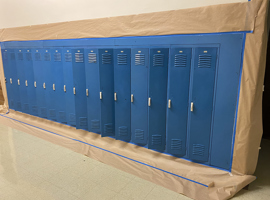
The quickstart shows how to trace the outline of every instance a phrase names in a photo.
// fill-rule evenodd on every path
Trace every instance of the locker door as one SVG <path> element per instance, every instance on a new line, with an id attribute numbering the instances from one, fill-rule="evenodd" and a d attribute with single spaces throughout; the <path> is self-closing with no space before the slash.
<path id="1" fill-rule="evenodd" d="M 73 80 L 74 82 L 73 93 L 75 97 L 75 102 L 76 122 L 76 127 L 79 129 L 83 129 L 87 130 L 88 126 L 87 125 L 87 103 L 85 94 L 86 88 L 85 68 L 84 57 L 84 49 L 80 48 L 81 49 L 74 49 L 72 50 L 73 54 L 72 60 L 73 66 Z"/>
<path id="2" fill-rule="evenodd" d="M 47 109 L 45 93 L 45 89 L 43 88 L 43 84 L 45 81 L 45 71 L 42 60 L 44 61 L 44 54 L 45 50 L 41 49 L 33 49 L 32 53 L 34 78 L 34 85 L 36 93 L 36 97 L 38 110 L 38 116 L 43 118 L 47 118 Z"/>
<path id="3" fill-rule="evenodd" d="M 207 162 L 209 158 L 209 149 L 210 143 L 211 127 L 212 117 L 214 92 L 215 78 L 216 68 L 217 48 L 208 48 L 196 48 L 195 51 L 194 64 L 192 92 L 190 106 L 190 118 L 189 153 L 189 157 L 193 160 Z"/>
<path id="4" fill-rule="evenodd" d="M 113 136 L 115 135 L 114 126 L 114 79 L 113 58 L 113 50 L 111 49 L 99 49 L 99 70 L 100 86 L 100 90 L 101 112 L 101 135 L 104 136 Z"/>
<path id="5" fill-rule="evenodd" d="M 101 122 L 101 107 L 100 92 L 100 88 L 99 67 L 99 57 L 98 50 L 96 49 L 86 49 L 85 52 L 85 63 L 86 85 L 86 93 L 88 113 L 87 115 L 88 119 L 88 129 L 90 132 L 101 133 L 100 120 Z"/>
<path id="6" fill-rule="evenodd" d="M 24 61 L 26 59 L 23 53 L 22 49 L 16 49 L 15 52 L 16 59 L 17 77 L 18 78 L 16 81 L 19 87 L 19 91 L 21 103 L 20 101 L 18 105 L 18 110 L 19 110 L 25 113 L 30 114 L 28 99 L 27 89 L 25 85 L 25 77 L 26 69 Z"/>
<path id="7" fill-rule="evenodd" d="M 148 110 L 147 106 L 148 92 L 148 78 L 149 56 L 149 49 L 145 48 L 135 48 L 131 50 L 131 126 L 132 142 L 141 145 L 146 145 L 148 138 Z"/>
<path id="8" fill-rule="evenodd" d="M 191 56 L 192 48 L 172 48 L 170 54 L 170 60 L 168 80 L 167 118 L 166 127 L 166 152 L 178 156 L 184 156 L 186 153 L 187 122 L 188 115 L 189 95 L 190 70 L 191 60 Z"/>
<path id="9" fill-rule="evenodd" d="M 148 121 L 149 125 L 148 127 L 149 133 L 148 148 L 157 150 L 161 151 L 165 150 L 166 140 L 166 122 L 167 88 L 168 66 L 168 57 L 169 49 L 165 48 L 154 48 L 150 50 L 150 60 L 149 79 L 149 83 L 148 112 Z"/>
<path id="10" fill-rule="evenodd" d="M 53 51 L 52 71 L 52 73 L 53 77 L 54 76 L 53 90 L 55 98 L 56 114 L 57 121 L 61 123 L 67 123 L 66 114 L 65 107 L 66 109 L 65 94 L 64 89 L 63 66 L 63 58 L 62 54 L 63 50 L 62 48 L 55 48 L 51 51 Z"/>
<path id="11" fill-rule="evenodd" d="M 72 126 L 76 126 L 75 107 L 75 98 L 73 92 L 73 88 L 74 86 L 73 81 L 73 77 L 72 58 L 72 50 L 69 48 L 64 48 L 63 51 L 64 52 L 63 59 L 65 59 L 63 62 L 63 66 L 64 84 L 63 89 L 65 93 L 65 98 L 66 106 L 65 111 L 66 109 L 67 124 L 71 125 Z"/>
<path id="12" fill-rule="evenodd" d="M 114 84 L 115 116 L 115 133 L 116 139 L 127 141 L 130 141 L 131 137 L 130 122 L 131 124 L 131 107 L 130 103 L 131 89 L 131 78 L 130 53 L 131 53 L 130 49 L 114 49 Z"/>
<path id="13" fill-rule="evenodd" d="M 25 59 L 25 84 L 27 90 L 29 106 L 30 114 L 37 116 L 38 116 L 38 112 L 36 95 L 36 91 L 34 85 L 34 77 L 33 64 L 32 53 L 32 49 L 23 49 L 23 51 Z"/>

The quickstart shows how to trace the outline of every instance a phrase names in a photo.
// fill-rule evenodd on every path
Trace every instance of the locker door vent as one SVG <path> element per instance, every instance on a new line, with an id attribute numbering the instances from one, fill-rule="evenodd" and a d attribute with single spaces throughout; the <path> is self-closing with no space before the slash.
<path id="1" fill-rule="evenodd" d="M 32 112 L 36 114 L 38 113 L 38 107 L 36 106 L 32 106 Z"/>
<path id="2" fill-rule="evenodd" d="M 102 54 L 102 64 L 111 64 L 111 54 L 107 54 L 109 53 L 105 54 Z"/>
<path id="3" fill-rule="evenodd" d="M 161 145 L 162 143 L 162 136 L 160 135 L 152 135 L 152 145 Z"/>
<path id="4" fill-rule="evenodd" d="M 3 59 L 7 60 L 8 58 L 8 53 L 7 52 L 3 52 Z"/>
<path id="5" fill-rule="evenodd" d="M 51 54 L 49 53 L 45 53 L 44 56 L 44 60 L 47 61 L 51 61 Z"/>
<path id="6" fill-rule="evenodd" d="M 71 114 L 73 113 L 69 114 L 69 121 L 75 123 L 76 121 L 75 114 Z"/>
<path id="7" fill-rule="evenodd" d="M 66 113 L 63 111 L 59 111 L 59 118 L 61 122 L 66 122 Z"/>
<path id="8" fill-rule="evenodd" d="M 126 126 L 122 126 L 120 127 L 119 128 L 119 136 L 127 136 L 128 134 L 128 127 Z"/>
<path id="9" fill-rule="evenodd" d="M 91 120 L 91 129 L 100 129 L 100 120 L 94 119 L 95 120 Z"/>
<path id="10" fill-rule="evenodd" d="M 35 53 L 35 61 L 41 61 L 41 54 L 39 53 Z"/>
<path id="11" fill-rule="evenodd" d="M 11 60 L 15 60 L 15 53 L 11 53 L 10 56 L 11 56 Z"/>
<path id="12" fill-rule="evenodd" d="M 13 100 L 10 100 L 10 105 L 12 108 L 14 104 Z"/>
<path id="13" fill-rule="evenodd" d="M 117 61 L 118 65 L 127 65 L 127 54 L 118 54 L 117 57 Z"/>
<path id="14" fill-rule="evenodd" d="M 201 144 L 193 144 L 193 150 L 192 154 L 196 156 L 204 156 L 205 148 L 205 146 Z"/>
<path id="15" fill-rule="evenodd" d="M 198 67 L 203 68 L 210 68 L 211 66 L 211 64 L 212 56 L 208 54 L 202 54 L 204 55 L 199 55 Z"/>
<path id="16" fill-rule="evenodd" d="M 78 63 L 83 63 L 83 58 L 84 60 L 83 53 L 75 53 L 75 62 Z"/>
<path id="17" fill-rule="evenodd" d="M 96 53 L 88 53 L 88 62 L 91 63 L 96 63 L 97 61 L 97 57 Z"/>
<path id="18" fill-rule="evenodd" d="M 107 123 L 109 124 L 105 124 L 104 127 L 104 133 L 107 134 L 112 134 L 113 132 L 113 128 L 112 123 Z"/>
<path id="19" fill-rule="evenodd" d="M 55 109 L 51 109 L 50 108 L 49 113 L 50 118 L 52 118 L 56 117 L 56 110 Z"/>
<path id="20" fill-rule="evenodd" d="M 29 112 L 29 104 L 24 104 L 24 110 L 27 112 Z"/>
<path id="21" fill-rule="evenodd" d="M 135 65 L 140 65 L 144 66 L 145 64 L 145 54 L 135 54 Z"/>
<path id="22" fill-rule="evenodd" d="M 154 54 L 153 59 L 153 66 L 157 66 L 158 68 L 158 66 L 162 67 L 164 62 L 164 55 L 162 54 Z"/>
<path id="23" fill-rule="evenodd" d="M 177 54 L 175 55 L 174 66 L 177 67 L 186 67 L 187 61 L 187 55 L 185 54 Z"/>
<path id="24" fill-rule="evenodd" d="M 18 53 L 18 60 L 23 60 L 23 53 L 19 52 L 21 53 Z"/>
<path id="25" fill-rule="evenodd" d="M 27 61 L 31 61 L 32 59 L 32 54 L 30 53 L 26 53 L 26 59 Z"/>
<path id="26" fill-rule="evenodd" d="M 135 129 L 135 139 L 138 140 L 144 140 L 144 130 L 139 129 Z"/>
<path id="27" fill-rule="evenodd" d="M 65 53 L 65 62 L 72 62 L 72 54 L 70 53 Z"/>
<path id="28" fill-rule="evenodd" d="M 174 150 L 181 150 L 182 148 L 182 141 L 179 139 L 172 139 L 171 142 L 171 149 Z"/>
<path id="29" fill-rule="evenodd" d="M 17 107 L 20 111 L 22 107 L 21 105 L 21 102 L 17 102 Z"/>
<path id="30" fill-rule="evenodd" d="M 45 107 L 41 107 L 40 109 L 41 113 L 41 117 L 47 117 L 47 109 Z"/>
<path id="31" fill-rule="evenodd" d="M 87 126 L 87 118 L 85 117 L 80 117 L 79 119 L 79 123 L 81 127 L 86 126 Z"/>
<path id="32" fill-rule="evenodd" d="M 59 53 L 54 53 L 54 61 L 57 62 L 61 62 L 61 53 L 57 52 Z"/>

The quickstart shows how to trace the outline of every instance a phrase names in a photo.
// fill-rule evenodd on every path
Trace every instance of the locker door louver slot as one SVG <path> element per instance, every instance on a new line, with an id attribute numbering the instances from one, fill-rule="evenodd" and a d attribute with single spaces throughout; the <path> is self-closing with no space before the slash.
<path id="1" fill-rule="evenodd" d="M 119 128 L 119 136 L 127 136 L 128 134 L 128 127 L 126 126 L 122 126 L 120 127 Z"/>
<path id="2" fill-rule="evenodd" d="M 135 139 L 138 140 L 144 140 L 144 130 L 138 129 L 136 129 L 135 132 Z"/>
<path id="3" fill-rule="evenodd" d="M 13 100 L 10 100 L 10 106 L 14 107 L 13 106 L 14 104 Z"/>
<path id="4" fill-rule="evenodd" d="M 18 53 L 18 60 L 23 60 L 23 53 L 19 52 L 21 53 Z"/>
<path id="5" fill-rule="evenodd" d="M 152 135 L 152 145 L 161 145 L 162 143 L 162 136 L 160 135 Z"/>
<path id="6" fill-rule="evenodd" d="M 87 118 L 85 117 L 81 117 L 80 116 L 79 121 L 80 126 L 87 126 Z"/>
<path id="7" fill-rule="evenodd" d="M 18 110 L 21 110 L 22 106 L 21 107 L 21 102 L 17 102 L 17 106 Z"/>
<path id="8" fill-rule="evenodd" d="M 96 53 L 88 53 L 88 62 L 91 63 L 96 63 L 97 61 L 97 57 Z"/>
<path id="9" fill-rule="evenodd" d="M 91 128 L 94 129 L 100 129 L 100 120 L 91 120 Z"/>
<path id="10" fill-rule="evenodd" d="M 187 55 L 185 54 L 177 54 L 175 55 L 174 66 L 177 67 L 186 67 L 187 61 Z"/>
<path id="11" fill-rule="evenodd" d="M 139 65 L 144 66 L 145 64 L 145 54 L 135 54 L 135 65 Z"/>
<path id="12" fill-rule="evenodd" d="M 35 53 L 35 61 L 41 61 L 41 54 L 39 53 Z"/>
<path id="13" fill-rule="evenodd" d="M 7 52 L 3 52 L 3 59 L 7 60 L 8 58 L 8 53 Z"/>
<path id="14" fill-rule="evenodd" d="M 37 106 L 32 106 L 32 109 L 33 113 L 37 113 L 38 111 L 38 110 Z"/>
<path id="15" fill-rule="evenodd" d="M 113 132 L 113 128 L 112 123 L 109 123 L 104 125 L 104 130 L 105 134 L 112 134 Z"/>
<path id="16" fill-rule="evenodd" d="M 59 111 L 59 118 L 61 122 L 65 122 L 66 120 L 66 113 L 63 111 Z"/>
<path id="17" fill-rule="evenodd" d="M 56 110 L 54 109 L 50 109 L 49 111 L 49 115 L 51 118 L 56 117 Z"/>
<path id="18" fill-rule="evenodd" d="M 102 54 L 102 64 L 111 64 L 111 54 Z"/>
<path id="19" fill-rule="evenodd" d="M 211 66 L 211 64 L 212 56 L 208 54 L 203 54 L 205 55 L 199 55 L 198 67 L 203 68 L 210 68 Z"/>
<path id="20" fill-rule="evenodd" d="M 40 109 L 41 113 L 41 117 L 47 117 L 47 111 L 45 107 L 41 107 L 41 111 Z"/>
<path id="21" fill-rule="evenodd" d="M 201 144 L 193 144 L 193 150 L 192 154 L 196 156 L 204 156 L 205 148 L 205 146 Z"/>
<path id="22" fill-rule="evenodd" d="M 74 123 L 76 120 L 75 114 L 69 114 L 69 121 Z"/>
<path id="23" fill-rule="evenodd" d="M 127 65 L 127 54 L 118 54 L 117 57 L 117 61 L 118 65 Z"/>
<path id="24" fill-rule="evenodd" d="M 158 66 L 162 67 L 164 62 L 164 55 L 162 54 L 154 54 L 153 59 L 153 66 L 157 66 L 158 68 Z"/>
<path id="25" fill-rule="evenodd" d="M 70 53 L 65 53 L 65 62 L 72 62 L 72 54 Z"/>
<path id="26" fill-rule="evenodd" d="M 24 108 L 26 112 L 29 112 L 29 104 L 24 104 Z"/>
<path id="27" fill-rule="evenodd" d="M 32 59 L 32 54 L 30 53 L 26 53 L 26 59 L 27 61 L 31 61 Z"/>
<path id="28" fill-rule="evenodd" d="M 10 56 L 11 56 L 11 60 L 15 60 L 15 53 L 11 53 Z"/>
<path id="29" fill-rule="evenodd" d="M 57 62 L 61 62 L 61 53 L 54 53 L 54 61 Z"/>
<path id="30" fill-rule="evenodd" d="M 171 149 L 174 150 L 181 150 L 182 148 L 182 141 L 179 139 L 172 139 L 171 142 Z"/>
<path id="31" fill-rule="evenodd" d="M 47 61 L 51 61 L 51 54 L 49 53 L 45 53 L 44 56 L 44 60 Z"/>
<path id="32" fill-rule="evenodd" d="M 83 53 L 75 53 L 75 62 L 79 63 L 83 63 L 83 58 L 84 60 Z"/>

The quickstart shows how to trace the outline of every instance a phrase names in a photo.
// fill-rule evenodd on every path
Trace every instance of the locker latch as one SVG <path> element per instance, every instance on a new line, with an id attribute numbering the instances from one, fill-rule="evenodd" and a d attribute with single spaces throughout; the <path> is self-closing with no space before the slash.
<path id="1" fill-rule="evenodd" d="M 73 88 L 73 94 L 75 95 L 76 94 L 76 90 L 74 86 Z"/>
<path id="2" fill-rule="evenodd" d="M 86 96 L 89 96 L 89 91 L 90 90 L 86 89 Z"/>
<path id="3" fill-rule="evenodd" d="M 55 84 L 53 84 L 53 89 L 55 92 Z"/>
<path id="4" fill-rule="evenodd" d="M 25 81 L 25 85 L 27 88 L 28 84 L 27 80 L 25 80 Z"/>
<path id="5" fill-rule="evenodd" d="M 5 83 L 7 83 L 6 77 L 5 79 Z"/>
<path id="6" fill-rule="evenodd" d="M 102 100 L 102 92 L 100 92 L 100 100 Z"/>
<path id="7" fill-rule="evenodd" d="M 168 102 L 168 108 L 171 108 L 171 99 L 169 99 Z"/>
<path id="8" fill-rule="evenodd" d="M 18 85 L 20 85 L 20 80 L 18 78 Z"/>
<path id="9" fill-rule="evenodd" d="M 12 78 L 10 78 L 10 84 L 12 84 Z"/>
<path id="10" fill-rule="evenodd" d="M 191 102 L 190 111 L 193 112 L 194 108 L 194 104 L 195 103 Z"/>
<path id="11" fill-rule="evenodd" d="M 117 101 L 117 93 L 115 91 L 114 96 L 114 100 Z"/>
<path id="12" fill-rule="evenodd" d="M 64 85 L 64 92 L 66 92 L 66 85 Z"/>
<path id="13" fill-rule="evenodd" d="M 44 81 L 43 86 L 43 88 L 46 89 L 46 85 Z"/>
<path id="14" fill-rule="evenodd" d="M 134 101 L 134 96 L 135 95 L 131 94 L 131 103 L 135 102 Z"/>
<path id="15" fill-rule="evenodd" d="M 36 89 L 36 81 L 34 81 L 34 86 Z"/>
<path id="16" fill-rule="evenodd" d="M 148 101 L 148 105 L 150 108 L 151 104 L 151 98 L 149 96 Z"/>

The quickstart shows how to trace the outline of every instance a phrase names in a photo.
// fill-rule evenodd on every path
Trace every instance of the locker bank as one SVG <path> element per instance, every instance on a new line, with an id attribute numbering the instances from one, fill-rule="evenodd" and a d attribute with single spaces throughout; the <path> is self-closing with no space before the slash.
<path id="1" fill-rule="evenodd" d="M 266 39 L 264 32 L 267 0 L 254 0 L 249 2 L 232 4 L 216 5 L 217 12 L 212 12 L 213 7 L 197 8 L 144 14 L 110 18 L 97 19 L 44 26 L 48 33 L 44 35 L 44 29 L 33 26 L 22 30 L 23 37 L 8 30 L 0 35 L 3 70 L 2 83 L 6 91 L 5 102 L 0 119 L 21 130 L 99 161 L 194 199 L 229 199 L 241 189 L 255 180 L 254 173 L 260 148 L 261 132 L 260 102 L 262 82 L 260 78 L 264 73 L 265 51 L 264 43 Z M 199 16 L 203 18 L 187 18 L 187 13 Z M 235 17 L 226 17 L 230 9 Z M 205 21 L 210 14 L 212 19 L 210 24 Z M 97 29 L 89 29 L 90 25 L 98 25 Z M 191 28 L 186 22 L 198 24 Z M 164 18 L 171 23 L 164 24 Z M 256 47 L 257 53 L 251 50 Z M 157 28 L 157 24 L 164 25 Z M 200 23 L 206 26 L 201 28 Z"/>

